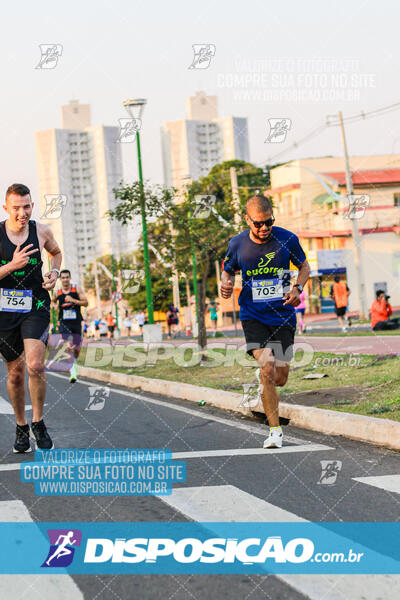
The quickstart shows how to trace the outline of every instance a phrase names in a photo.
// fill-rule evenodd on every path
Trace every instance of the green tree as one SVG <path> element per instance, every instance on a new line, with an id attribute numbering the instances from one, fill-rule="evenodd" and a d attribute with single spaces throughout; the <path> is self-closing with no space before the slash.
<path id="1" fill-rule="evenodd" d="M 100 300 L 109 301 L 111 297 L 112 285 L 112 281 L 105 273 L 101 267 L 98 267 L 98 278 L 99 284 Z M 95 294 L 94 262 L 92 262 L 87 267 L 84 276 L 84 284 L 85 290 L 90 291 Z M 106 255 L 96 259 L 96 263 L 101 263 L 105 265 L 110 272 L 111 270 L 111 255 Z"/>
<path id="2" fill-rule="evenodd" d="M 230 176 L 230 166 L 236 166 L 238 174 L 238 181 L 241 205 L 243 208 L 247 198 L 258 191 L 261 193 L 266 188 L 268 179 L 266 171 L 244 161 L 225 161 L 213 167 L 207 176 L 191 183 L 184 193 L 160 186 L 151 186 L 147 181 L 144 186 L 144 192 L 146 215 L 149 221 L 148 232 L 151 256 L 152 284 L 155 280 L 154 274 L 162 263 L 171 266 L 164 272 L 170 276 L 173 264 L 181 272 L 188 274 L 192 272 L 191 254 L 193 249 L 197 265 L 199 346 L 206 348 L 206 337 L 205 318 L 207 283 L 210 277 L 210 270 L 216 260 L 222 261 L 225 256 L 228 240 L 238 232 L 234 219 L 235 208 L 232 198 Z M 123 183 L 113 191 L 119 203 L 114 210 L 109 211 L 109 217 L 125 224 L 140 215 L 142 198 L 140 183 L 135 181 L 131 186 Z"/>

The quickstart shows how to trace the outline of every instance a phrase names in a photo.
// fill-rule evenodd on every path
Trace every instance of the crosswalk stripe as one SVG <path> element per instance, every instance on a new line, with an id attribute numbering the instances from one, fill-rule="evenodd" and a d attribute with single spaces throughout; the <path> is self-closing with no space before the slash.
<path id="1" fill-rule="evenodd" d="M 232 485 L 219 486 L 185 487 L 175 488 L 170 496 L 160 496 L 161 500 L 190 519 L 201 522 L 308 522 L 299 516 L 254 496 Z M 312 600 L 373 600 L 400 597 L 400 575 L 327 575 L 277 575 L 275 576 Z"/>
<path id="2" fill-rule="evenodd" d="M 14 414 L 14 411 L 12 405 L 1 396 L 0 397 L 0 414 Z"/>
<path id="3" fill-rule="evenodd" d="M 14 415 L 14 411 L 12 406 L 10 402 L 9 402 L 1 396 L 0 397 L 0 414 L 3 414 Z M 25 406 L 25 410 L 28 411 L 32 410 L 32 405 L 30 404 L 26 404 Z"/>
<path id="4" fill-rule="evenodd" d="M 356 481 L 372 486 L 382 489 L 389 492 L 400 493 L 400 474 L 395 475 L 391 475 L 375 476 L 366 477 L 352 478 Z"/>
<path id="5" fill-rule="evenodd" d="M 230 456 L 234 457 L 247 456 L 262 455 L 266 458 L 275 454 L 279 455 L 288 453 L 325 451 L 334 449 L 320 444 L 305 444 L 301 445 L 283 446 L 281 449 L 273 448 L 266 450 L 261 447 L 255 448 L 239 448 L 215 450 L 185 451 L 172 453 L 172 458 L 177 460 L 180 459 L 188 459 L 209 458 Z M 20 461 L 22 462 L 0 464 L 0 471 L 16 471 L 20 469 L 20 465 L 28 461 Z"/>
<path id="6" fill-rule="evenodd" d="M 215 450 L 179 452 L 173 452 L 172 458 L 174 459 L 207 458 L 229 456 L 243 456 L 262 455 L 267 457 L 274 454 L 279 454 L 303 452 L 308 452 L 332 450 L 334 449 L 320 444 L 306 444 L 302 445 L 283 446 L 282 448 L 277 448 L 265 449 L 261 447 L 255 448 L 239 448 Z"/>
<path id="7" fill-rule="evenodd" d="M 20 600 L 23 598 L 29 598 L 29 600 L 40 600 L 53 598 L 59 600 L 84 600 L 84 596 L 70 575 L 29 575 L 0 575 L 0 597 L 9 600 Z M 10 501 L 0 501 L 0 522 L 31 522 L 33 521 L 27 508 L 23 502 L 19 500 L 14 500 Z"/>

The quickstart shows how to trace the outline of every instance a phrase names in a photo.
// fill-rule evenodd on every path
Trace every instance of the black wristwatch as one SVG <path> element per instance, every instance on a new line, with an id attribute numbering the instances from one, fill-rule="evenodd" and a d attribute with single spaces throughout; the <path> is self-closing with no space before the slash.
<path id="1" fill-rule="evenodd" d="M 300 284 L 294 284 L 293 288 L 294 287 L 297 287 L 298 288 L 300 293 L 303 291 L 303 286 Z"/>

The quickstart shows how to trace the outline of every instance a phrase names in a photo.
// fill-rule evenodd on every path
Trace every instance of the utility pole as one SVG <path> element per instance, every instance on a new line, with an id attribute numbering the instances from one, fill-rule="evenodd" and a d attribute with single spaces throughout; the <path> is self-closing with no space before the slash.
<path id="1" fill-rule="evenodd" d="M 238 186 L 236 168 L 234 167 L 230 167 L 231 186 L 232 190 L 232 195 L 234 202 L 235 212 L 234 217 L 234 221 L 237 226 L 239 226 L 241 221 L 240 212 L 240 201 L 239 190 Z"/>
<path id="2" fill-rule="evenodd" d="M 357 272 L 358 290 L 360 305 L 360 320 L 366 318 L 367 314 L 365 284 L 363 269 L 362 254 L 362 238 L 360 235 L 358 227 L 357 220 L 351 217 L 351 213 L 349 213 L 350 220 L 352 221 L 352 233 L 355 249 L 355 264 Z M 350 198 L 354 193 L 350 168 L 349 159 L 346 140 L 342 112 L 339 110 L 339 120 L 341 131 L 344 154 L 346 175 L 346 184 L 349 203 L 351 202 Z"/>

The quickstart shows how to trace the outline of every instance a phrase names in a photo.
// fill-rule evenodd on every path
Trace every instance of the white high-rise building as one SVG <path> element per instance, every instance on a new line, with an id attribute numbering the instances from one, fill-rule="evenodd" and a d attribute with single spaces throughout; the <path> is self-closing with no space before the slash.
<path id="1" fill-rule="evenodd" d="M 206 175 L 214 165 L 227 160 L 238 159 L 249 161 L 249 151 L 247 118 L 237 117 L 218 117 L 217 96 L 208 96 L 203 92 L 196 92 L 195 96 L 188 98 L 187 103 L 187 114 L 188 118 L 164 123 L 161 132 L 164 179 L 165 184 L 180 189 L 185 178 L 196 179 Z"/>
<path id="2" fill-rule="evenodd" d="M 91 126 L 90 117 L 90 106 L 79 104 L 78 100 L 73 100 L 67 105 L 62 107 L 62 128 L 35 132 L 41 221 L 50 224 L 63 253 L 63 266 L 71 271 L 73 279 L 79 281 L 87 265 L 97 257 L 112 253 L 116 256 L 127 249 L 128 229 L 117 222 L 108 220 L 104 213 L 117 204 L 112 190 L 122 181 L 122 165 L 120 144 L 116 142 L 119 136 L 119 128 L 115 126 Z M 66 201 L 61 213 L 57 208 L 58 197 Z M 49 208 L 49 203 L 53 203 L 54 213 Z"/>

